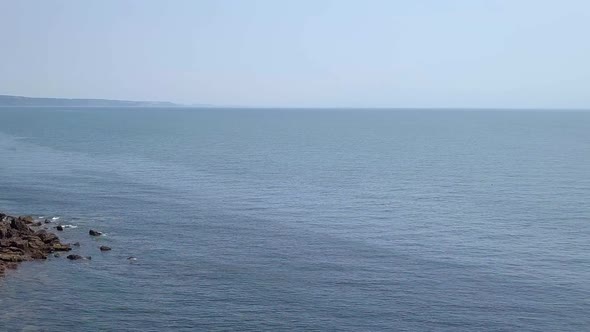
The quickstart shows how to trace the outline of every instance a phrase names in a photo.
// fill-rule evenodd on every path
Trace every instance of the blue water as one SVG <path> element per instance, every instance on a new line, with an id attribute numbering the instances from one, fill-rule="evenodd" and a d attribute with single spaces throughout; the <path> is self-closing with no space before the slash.
<path id="1" fill-rule="evenodd" d="M 134 331 L 201 330 L 462 331 L 590 331 L 590 112 L 418 110 L 265 110 L 0 108 L 0 212 L 61 217 L 58 222 L 78 226 L 59 234 L 66 241 L 81 241 L 80 254 L 93 256 L 91 261 L 75 262 L 53 257 L 46 261 L 26 263 L 0 280 L 0 330 L 15 331 L 129 330 Z M 87 234 L 90 227 L 107 233 L 103 238 L 90 238 Z M 100 253 L 99 245 L 112 246 L 112 252 Z"/>

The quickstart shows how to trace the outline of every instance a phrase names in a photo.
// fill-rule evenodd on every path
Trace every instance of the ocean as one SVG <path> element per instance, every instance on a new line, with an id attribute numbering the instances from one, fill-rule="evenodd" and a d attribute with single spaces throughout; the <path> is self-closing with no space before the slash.
<path id="1" fill-rule="evenodd" d="M 399 331 L 590 331 L 590 112 L 563 111 L 252 109 L 58 108 L 0 108 L 0 212 L 56 218 L 52 224 L 73 225 L 58 234 L 65 241 L 82 243 L 76 253 L 93 256 L 91 261 L 69 261 L 63 257 L 24 263 L 0 279 L 0 330 L 5 331 Z M 89 228 L 106 233 L 98 238 L 88 237 Z M 100 244 L 114 248 L 109 252 L 99 252 Z"/>

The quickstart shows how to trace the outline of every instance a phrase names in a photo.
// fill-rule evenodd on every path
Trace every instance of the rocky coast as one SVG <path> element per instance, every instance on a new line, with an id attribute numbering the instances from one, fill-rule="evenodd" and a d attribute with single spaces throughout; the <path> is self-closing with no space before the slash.
<path id="1" fill-rule="evenodd" d="M 36 221 L 32 216 L 11 216 L 0 212 L 0 275 L 4 274 L 6 269 L 13 269 L 17 267 L 18 263 L 26 261 L 47 259 L 48 255 L 58 252 L 70 251 L 72 246 L 61 242 L 57 235 L 42 228 L 42 221 Z"/>

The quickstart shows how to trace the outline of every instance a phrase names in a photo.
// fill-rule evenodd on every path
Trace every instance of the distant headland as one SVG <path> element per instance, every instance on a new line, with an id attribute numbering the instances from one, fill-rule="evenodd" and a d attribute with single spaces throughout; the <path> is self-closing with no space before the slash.
<path id="1" fill-rule="evenodd" d="M 53 106 L 88 107 L 185 107 L 189 106 L 196 107 L 206 107 L 209 105 L 183 105 L 170 102 L 154 101 L 136 101 L 120 100 L 98 99 L 78 99 L 56 98 L 39 98 L 18 96 L 6 95 L 0 95 L 0 107 L 49 107 Z"/>

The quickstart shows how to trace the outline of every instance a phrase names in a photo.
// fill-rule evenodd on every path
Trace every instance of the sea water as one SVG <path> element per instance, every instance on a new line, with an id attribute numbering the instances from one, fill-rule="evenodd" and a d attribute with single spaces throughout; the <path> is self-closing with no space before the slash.
<path id="1" fill-rule="evenodd" d="M 0 110 L 0 212 L 56 218 L 47 226 L 73 225 L 58 234 L 65 241 L 82 243 L 74 252 L 93 258 L 89 261 L 69 261 L 63 257 L 24 263 L 0 280 L 0 331 L 112 331 L 222 330 L 425 331 L 590 331 L 590 112 L 565 111 L 225 109 L 4 108 Z M 88 237 L 89 228 L 106 233 L 97 238 Z M 114 248 L 109 252 L 99 252 L 101 244 Z"/>

